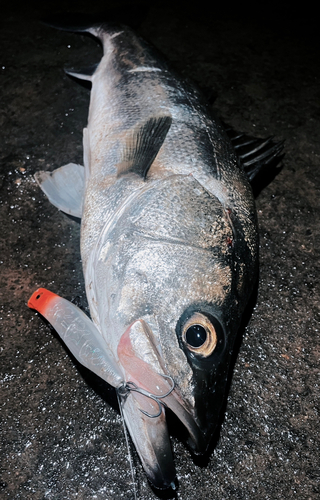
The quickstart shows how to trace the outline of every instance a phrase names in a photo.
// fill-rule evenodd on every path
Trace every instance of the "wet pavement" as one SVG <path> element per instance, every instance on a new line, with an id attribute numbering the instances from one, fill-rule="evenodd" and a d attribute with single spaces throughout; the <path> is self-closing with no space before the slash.
<path id="1" fill-rule="evenodd" d="M 257 300 L 240 345 L 221 428 L 210 454 L 205 460 L 194 459 L 179 439 L 172 425 L 172 438 L 179 488 L 171 497 L 183 500 L 284 499 L 314 500 L 320 497 L 319 430 L 319 412 L 320 226 L 319 221 L 320 197 L 320 86 L 319 44 L 316 23 L 300 14 L 277 9 L 271 2 L 270 11 L 258 13 L 249 9 L 207 11 L 202 4 L 155 2 L 149 9 L 139 29 L 140 33 L 158 47 L 181 73 L 191 78 L 214 100 L 213 107 L 224 120 L 238 130 L 261 137 L 273 134 L 277 140 L 285 139 L 285 156 L 280 174 L 257 197 L 260 231 L 260 282 Z M 51 170 L 69 162 L 82 162 L 82 131 L 87 119 L 89 92 L 63 74 L 63 66 L 81 67 L 98 60 L 101 53 L 98 44 L 84 36 L 54 31 L 38 23 L 37 18 L 56 10 L 90 10 L 84 2 L 30 2 L 23 8 L 13 1 L 3 9 L 0 34 L 1 52 L 0 122 L 1 126 L 0 206 L 1 248 L 0 256 L 1 358 L 0 372 L 1 442 L 0 499 L 92 500 L 134 499 L 134 494 L 125 438 L 114 392 L 71 359 L 51 327 L 25 304 L 36 287 L 45 286 L 87 310 L 79 251 L 79 224 L 50 205 L 34 181 L 33 174 L 39 170 Z M 147 500 L 158 498 L 147 482 L 135 452 L 131 450 L 138 499 Z M 105 9 L 105 2 L 95 2 L 95 10 Z"/>

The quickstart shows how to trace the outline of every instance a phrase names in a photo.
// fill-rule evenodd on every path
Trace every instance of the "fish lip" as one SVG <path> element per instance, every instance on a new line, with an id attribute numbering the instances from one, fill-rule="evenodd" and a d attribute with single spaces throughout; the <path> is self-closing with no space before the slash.
<path id="1" fill-rule="evenodd" d="M 139 455 L 144 469 L 149 481 L 155 489 L 160 490 L 177 489 L 177 480 L 169 433 L 167 426 L 166 409 L 170 409 L 189 432 L 188 443 L 192 453 L 196 455 L 203 455 L 207 449 L 209 443 L 205 441 L 205 435 L 201 430 L 193 417 L 180 402 L 180 395 L 173 386 L 164 397 L 158 399 L 147 391 L 132 384 L 126 383 L 117 389 L 121 411 L 134 444 Z M 153 415 L 148 413 L 141 408 L 141 397 L 156 401 L 160 409 L 159 413 Z M 142 433 L 144 437 L 144 444 L 141 438 Z"/>
<path id="2" fill-rule="evenodd" d="M 201 455 L 205 453 L 208 447 L 208 441 L 206 440 L 207 432 L 203 432 L 198 423 L 196 417 L 186 405 L 177 387 L 176 387 L 173 392 L 164 399 L 165 406 L 171 410 L 189 434 L 186 441 L 192 452 L 198 455 Z"/>
<path id="3" fill-rule="evenodd" d="M 205 426 L 205 430 L 201 429 L 199 423 L 202 419 L 198 417 L 196 410 L 184 399 L 180 389 L 174 382 L 163 362 L 156 339 L 148 324 L 140 318 L 127 327 L 120 339 L 117 350 L 120 367 L 123 373 L 124 385 L 118 388 L 118 393 L 121 401 L 123 414 L 130 434 L 149 480 L 157 489 L 166 489 L 174 486 L 175 472 L 171 447 L 165 412 L 166 407 L 172 411 L 188 431 L 189 436 L 188 441 L 189 446 L 194 454 L 204 454 L 208 447 L 207 437 L 211 430 Z"/>
<path id="4" fill-rule="evenodd" d="M 164 408 L 162 406 L 160 413 L 154 416 L 146 415 L 146 412 L 141 411 L 141 407 L 145 402 L 140 398 L 146 398 L 142 393 L 129 391 L 126 395 L 122 388 L 118 393 L 121 412 L 131 437 L 139 456 L 148 479 L 155 489 L 159 490 L 174 489 L 176 478 L 176 474 L 169 435 L 166 423 Z"/>

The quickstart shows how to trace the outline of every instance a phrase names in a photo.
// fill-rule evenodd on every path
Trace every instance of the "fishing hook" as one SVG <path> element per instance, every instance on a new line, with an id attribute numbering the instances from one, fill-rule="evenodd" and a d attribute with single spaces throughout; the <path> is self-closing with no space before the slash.
<path id="1" fill-rule="evenodd" d="M 151 418 L 156 418 L 160 416 L 162 411 L 162 406 L 167 407 L 166 403 L 160 400 L 171 394 L 175 387 L 175 383 L 172 377 L 168 375 L 161 374 L 162 377 L 170 380 L 172 385 L 168 392 L 162 395 L 153 394 L 142 388 L 137 386 L 134 382 L 130 381 L 124 383 L 119 387 L 117 389 L 118 393 L 121 397 L 125 397 L 130 391 L 139 393 L 146 397 L 150 398 L 158 404 L 159 411 L 155 414 L 151 414 L 140 408 L 139 410 L 145 415 Z"/>

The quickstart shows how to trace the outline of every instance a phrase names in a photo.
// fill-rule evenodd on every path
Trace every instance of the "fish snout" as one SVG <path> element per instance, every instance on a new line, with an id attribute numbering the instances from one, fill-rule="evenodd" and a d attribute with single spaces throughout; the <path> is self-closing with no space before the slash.
<path id="1" fill-rule="evenodd" d="M 140 458 L 144 469 L 150 482 L 158 489 L 175 488 L 175 481 L 176 475 L 170 441 L 165 414 L 166 399 L 173 392 L 174 384 L 171 377 L 165 375 L 161 364 L 155 339 L 148 325 L 142 320 L 137 320 L 127 328 L 120 340 L 118 347 L 119 362 L 124 373 L 125 383 L 117 389 L 125 422 Z"/>

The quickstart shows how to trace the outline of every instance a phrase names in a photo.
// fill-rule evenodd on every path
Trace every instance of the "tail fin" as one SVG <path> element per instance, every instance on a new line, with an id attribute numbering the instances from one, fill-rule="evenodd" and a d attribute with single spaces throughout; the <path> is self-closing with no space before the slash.
<path id="1" fill-rule="evenodd" d="M 42 20 L 42 23 L 57 30 L 78 33 L 88 33 L 92 35 L 101 39 L 101 29 L 105 23 L 99 20 L 98 16 L 84 16 L 83 14 L 75 13 L 74 14 L 56 15 L 46 19 Z M 108 23 L 108 27 L 112 25 L 114 23 Z"/>
<path id="2" fill-rule="evenodd" d="M 109 26 L 114 25 L 125 25 L 135 29 L 137 29 L 143 21 L 148 11 L 147 3 L 142 2 L 138 3 L 125 5 L 120 8 L 114 8 L 104 11 L 92 14 L 82 13 L 77 12 L 73 13 L 56 14 L 42 20 L 43 23 L 53 28 L 65 31 L 80 33 L 90 33 L 96 36 L 100 36 L 94 31 L 105 23 Z"/>

